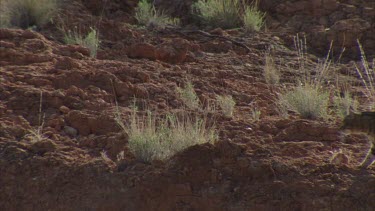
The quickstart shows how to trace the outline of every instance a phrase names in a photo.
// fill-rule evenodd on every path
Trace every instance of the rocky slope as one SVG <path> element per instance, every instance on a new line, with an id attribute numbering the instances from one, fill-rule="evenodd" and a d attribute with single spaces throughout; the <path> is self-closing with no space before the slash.
<path id="1" fill-rule="evenodd" d="M 375 166 L 363 171 L 357 169 L 357 165 L 365 155 L 369 146 L 368 138 L 362 134 L 343 135 L 338 128 L 341 121 L 305 120 L 292 113 L 289 119 L 279 116 L 275 102 L 283 86 L 291 86 L 302 73 L 298 71 L 298 56 L 290 41 L 294 33 L 275 28 L 275 32 L 262 32 L 245 36 L 238 30 L 214 30 L 209 32 L 235 40 L 243 45 L 223 39 L 207 37 L 199 33 L 188 33 L 182 34 L 175 30 L 149 31 L 137 28 L 126 23 L 132 23 L 131 11 L 135 4 L 130 1 L 113 1 L 105 7 L 112 9 L 102 18 L 97 13 L 101 1 L 74 1 L 65 5 L 63 10 L 65 25 L 72 26 L 80 24 L 83 28 L 96 22 L 100 33 L 101 45 L 97 59 L 90 58 L 88 49 L 80 46 L 61 44 L 61 33 L 55 25 L 48 25 L 39 32 L 15 29 L 0 29 L 0 194 L 0 210 L 373 210 L 375 206 Z M 185 85 L 188 79 L 193 83 L 201 102 L 206 104 L 218 94 L 231 94 L 237 102 L 234 118 L 226 118 L 218 111 L 214 114 L 220 141 L 213 145 L 209 144 L 192 147 L 165 162 L 143 163 L 135 160 L 127 147 L 127 137 L 117 125 L 115 119 L 116 101 L 126 121 L 135 96 L 139 108 L 147 107 L 160 113 L 183 111 L 183 104 L 176 94 L 176 87 Z M 354 68 L 355 61 L 343 64 L 336 63 L 332 65 L 333 79 L 346 80 L 364 109 L 368 101 L 363 94 L 364 90 Z M 281 70 L 281 85 L 276 86 L 265 83 L 263 73 L 265 51 L 271 48 Z M 281 24 L 299 18 L 282 15 L 291 4 L 285 1 L 278 1 L 275 14 Z M 363 16 L 366 27 L 361 28 L 365 42 L 373 42 L 374 21 Z M 341 1 L 335 3 L 334 11 L 346 4 L 361 8 L 375 8 L 371 3 L 354 4 Z M 33 142 L 32 132 L 43 123 L 44 141 Z M 254 106 L 261 111 L 260 121 L 252 121 L 251 110 Z M 307 67 L 314 68 L 319 60 L 316 56 L 308 55 Z M 372 57 L 374 49 L 366 44 L 366 52 Z M 331 160 L 334 153 L 343 150 L 338 158 Z M 324 4 L 320 14 L 329 15 Z M 123 158 L 118 161 L 117 156 L 123 153 Z M 202 114 L 198 109 L 190 113 Z M 330 20 L 327 24 L 339 24 Z M 320 50 L 313 45 L 313 50 Z M 319 35 L 320 39 L 328 39 Z"/>

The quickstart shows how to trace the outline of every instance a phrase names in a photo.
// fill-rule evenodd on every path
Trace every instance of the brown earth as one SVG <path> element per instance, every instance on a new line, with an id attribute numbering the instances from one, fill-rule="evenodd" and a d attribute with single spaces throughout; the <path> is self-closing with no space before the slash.
<path id="1" fill-rule="evenodd" d="M 293 36 L 299 33 L 306 37 L 310 48 L 309 51 L 318 55 L 326 55 L 331 42 L 333 42 L 333 49 L 338 56 L 345 48 L 344 57 L 351 59 L 358 59 L 360 54 L 357 45 L 357 39 L 359 39 L 368 55 L 375 56 L 375 36 L 372 35 L 375 33 L 375 1 L 361 0 L 289 0 L 263 0 L 258 2 L 260 7 L 267 15 L 267 29 L 274 34 L 276 34 L 284 39 L 288 45 L 293 45 Z M 191 6 L 194 0 L 180 1 L 182 0 L 155 0 L 157 5 L 175 16 L 182 18 L 185 23 L 189 24 L 192 18 L 191 11 Z M 250 3 L 251 0 L 244 0 Z"/>
<path id="2" fill-rule="evenodd" d="M 198 33 L 181 33 L 177 30 L 150 31 L 129 25 L 135 21 L 131 14 L 136 1 L 76 1 L 64 5 L 59 19 L 39 31 L 0 28 L 0 210 L 375 210 L 375 165 L 363 171 L 356 168 L 366 153 L 369 146 L 368 138 L 362 134 L 343 135 L 339 129 L 340 121 L 333 118 L 326 120 L 306 120 L 291 112 L 290 118 L 280 117 L 275 102 L 281 90 L 294 84 L 302 73 L 298 71 L 298 56 L 291 41 L 294 34 L 324 17 L 361 8 L 372 15 L 375 7 L 372 3 L 353 1 L 310 1 L 316 3 L 315 13 L 301 7 L 309 1 L 264 1 L 262 8 L 270 14 L 267 18 L 271 31 L 244 35 L 238 30 L 213 30 L 210 34 L 219 34 L 246 45 L 249 49 L 219 38 L 211 38 Z M 215 99 L 216 94 L 231 94 L 237 102 L 234 118 L 226 118 L 218 111 L 214 114 L 219 135 L 219 143 L 194 146 L 166 161 L 147 164 L 137 161 L 127 148 L 127 136 L 122 133 L 115 121 L 115 99 L 125 118 L 130 114 L 134 96 L 141 110 L 145 105 L 160 114 L 181 111 L 184 105 L 175 92 L 176 87 L 184 85 L 188 79 L 193 83 L 202 103 Z M 62 44 L 62 34 L 58 29 L 58 23 L 68 27 L 79 26 L 86 31 L 91 24 L 99 28 L 101 44 L 97 59 L 90 58 L 88 49 L 80 46 Z M 359 15 L 349 20 L 329 20 L 321 25 L 341 31 L 356 27 L 370 59 L 374 57 L 374 19 Z M 347 82 L 361 103 L 361 109 L 366 109 L 369 102 L 354 67 L 360 61 L 351 61 L 343 64 L 335 62 L 332 66 L 332 81 L 326 86 L 330 89 L 338 88 L 335 80 Z M 267 85 L 263 76 L 264 52 L 271 48 L 282 74 L 281 85 Z M 341 34 L 327 35 L 311 32 L 312 50 L 318 52 L 329 45 L 329 40 Z M 40 101 L 44 118 L 43 133 L 47 140 L 32 142 L 30 132 L 40 125 Z M 315 69 L 319 58 L 308 54 L 307 68 Z M 260 121 L 254 122 L 251 116 L 252 105 L 261 111 Z M 120 162 L 115 158 L 124 151 L 124 157 Z M 333 153 L 343 151 L 332 162 Z M 347 52 L 357 52 L 350 44 Z M 285 30 L 292 21 L 292 30 Z M 100 156 L 104 150 L 109 157 Z M 307 26 L 297 28 L 294 23 Z M 105 13 L 100 12 L 103 4 Z"/>

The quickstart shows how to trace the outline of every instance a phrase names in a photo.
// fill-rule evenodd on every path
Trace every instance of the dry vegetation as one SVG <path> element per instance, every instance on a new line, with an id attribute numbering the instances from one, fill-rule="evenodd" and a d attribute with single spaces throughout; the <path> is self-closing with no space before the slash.
<path id="1" fill-rule="evenodd" d="M 199 99 L 194 89 L 194 87 L 192 83 L 188 81 L 184 88 L 178 87 L 176 91 L 182 101 L 187 108 L 192 109 L 196 109 L 200 108 L 200 104 Z"/>
<path id="2" fill-rule="evenodd" d="M 134 111 L 129 125 L 124 125 L 117 114 L 116 121 L 130 137 L 129 144 L 132 151 L 139 159 L 149 162 L 154 159 L 163 160 L 170 157 L 177 152 L 189 146 L 196 144 L 210 142 L 216 139 L 212 128 L 206 128 L 206 120 L 195 117 L 178 118 L 173 114 L 160 118 L 150 112 L 145 116 L 137 117 L 138 112 Z M 278 96 L 277 103 L 280 115 L 286 117 L 290 111 L 298 113 L 302 118 L 327 120 L 332 113 L 329 108 L 331 104 L 328 91 L 325 87 L 326 78 L 330 73 L 331 60 L 329 58 L 330 50 L 325 60 L 317 65 L 315 69 L 308 68 L 306 64 L 307 45 L 306 38 L 301 38 L 297 35 L 294 41 L 298 59 L 299 71 L 303 74 L 296 81 L 296 86 L 285 89 Z M 191 6 L 195 14 L 203 25 L 211 27 L 232 28 L 243 27 L 245 33 L 259 31 L 264 25 L 265 13 L 259 11 L 257 1 L 250 5 L 245 5 L 241 0 L 199 0 Z M 58 8 L 57 0 L 1 0 L 1 27 L 17 27 L 26 28 L 35 26 L 39 27 L 48 22 Z M 168 25 L 177 25 L 179 20 L 168 16 L 165 12 L 156 8 L 153 3 L 147 0 L 140 0 L 135 10 L 135 17 L 139 25 L 153 28 L 154 27 L 163 28 Z M 91 57 L 95 58 L 100 43 L 98 32 L 95 28 L 91 27 L 87 34 L 76 28 L 72 29 L 60 27 L 64 35 L 65 44 L 77 44 L 87 47 L 90 51 Z M 358 40 L 358 44 L 362 57 L 362 65 L 355 67 L 367 91 L 367 96 L 371 99 L 375 99 L 374 79 L 375 75 L 374 64 L 370 65 L 362 48 Z M 356 111 L 358 103 L 347 89 L 342 96 L 338 91 L 334 90 L 336 94 L 333 104 L 337 117 L 342 118 L 351 111 Z M 187 82 L 184 88 L 178 87 L 176 92 L 186 108 L 193 110 L 201 110 L 202 106 L 191 82 Z M 277 68 L 272 53 L 268 52 L 265 55 L 265 64 L 263 70 L 265 82 L 273 86 L 278 86 L 282 76 L 278 66 Z M 232 118 L 236 104 L 231 95 L 217 95 L 215 104 L 220 108 L 223 115 Z M 253 121 L 259 121 L 261 113 L 259 109 L 252 104 L 250 115 Z M 36 130 L 29 133 L 35 139 L 42 139 L 41 126 Z M 316 75 L 312 78 L 311 71 L 317 71 Z"/>
<path id="3" fill-rule="evenodd" d="M 13 168 L 1 168 L 11 180 L 3 182 L 9 191 L 15 185 L 32 190 L 38 184 L 46 185 L 50 191 L 59 179 L 49 167 L 63 168 L 63 179 L 80 178 L 74 184 L 83 183 L 85 194 L 95 189 L 93 199 L 109 197 L 114 186 L 123 187 L 115 194 L 140 191 L 139 195 L 128 194 L 138 200 L 145 195 L 147 205 L 154 205 L 153 199 L 164 199 L 177 193 L 176 204 L 159 207 L 179 210 L 194 209 L 180 201 L 215 195 L 208 204 L 224 199 L 228 195 L 228 210 L 249 199 L 249 204 L 262 200 L 274 202 L 285 196 L 293 196 L 297 189 L 308 198 L 318 190 L 322 191 L 314 203 L 322 198 L 332 204 L 336 198 L 323 198 L 338 193 L 346 201 L 353 186 L 373 184 L 372 168 L 363 183 L 351 183 L 351 179 L 361 174 L 355 171 L 352 162 L 363 155 L 362 148 L 369 147 L 358 140 L 368 140 L 358 134 L 351 136 L 338 135 L 340 122 L 352 111 L 375 110 L 375 60 L 366 57 L 364 47 L 357 40 L 362 61 L 342 65 L 334 61 L 332 42 L 326 57 L 319 59 L 308 51 L 306 37 L 295 36 L 294 46 L 287 46 L 284 37 L 264 31 L 266 13 L 259 10 L 257 1 L 250 5 L 241 0 L 198 0 L 191 6 L 193 21 L 189 27 L 179 26 L 180 20 L 171 16 L 153 1 L 140 0 L 132 12 L 126 11 L 128 5 L 118 8 L 117 1 L 103 10 L 101 16 L 93 16 L 90 6 L 78 1 L 79 11 L 88 10 L 79 21 L 62 26 L 55 22 L 48 24 L 59 10 L 60 0 L 0 0 L 0 28 L 32 29 L 7 31 L 4 36 L 12 37 L 0 41 L 1 58 L 0 81 L 0 163 Z M 34 160 L 50 170 L 42 173 L 53 178 L 53 183 L 44 181 L 34 168 Z M 22 176 L 17 169 L 31 171 L 26 177 L 21 177 L 17 182 L 31 178 L 32 185 L 14 183 L 14 175 Z M 36 88 L 46 92 L 45 107 L 40 94 L 39 114 L 32 112 L 37 110 L 35 92 Z M 309 203 L 298 205 L 297 197 L 291 197 L 288 208 L 297 210 Z M 15 189 L 13 194 L 2 196 L 6 199 L 18 198 L 23 189 Z M 141 99 L 147 106 L 129 106 L 133 98 Z M 65 197 L 82 199 L 68 192 L 60 192 Z M 362 196 L 350 196 L 354 202 L 368 193 L 365 189 Z M 51 202 L 48 193 L 40 201 Z M 96 195 L 96 189 L 106 188 L 101 195 Z M 43 150 L 43 142 L 54 146 Z M 106 33 L 107 26 L 118 34 Z M 206 197 L 197 204 L 206 206 Z M 61 180 L 63 190 L 69 181 Z M 258 201 L 259 190 L 265 197 Z M 97 184 L 98 179 L 106 178 L 103 183 Z M 187 43 L 187 47 L 179 43 L 180 39 Z M 54 201 L 60 201 L 59 191 Z M 105 17 L 113 8 L 116 12 Z M 173 62 L 180 56 L 182 62 Z M 43 195 L 46 188 L 39 187 Z M 219 27 L 232 30 L 215 30 Z M 279 193 L 280 186 L 285 192 Z M 374 204 L 372 199 L 366 204 Z M 51 27 L 44 31 L 42 27 Z M 24 202 L 31 199 L 26 196 Z"/>
<path id="4" fill-rule="evenodd" d="M 236 104 L 232 96 L 229 95 L 223 96 L 218 95 L 216 99 L 217 99 L 217 103 L 221 109 L 223 113 L 226 117 L 232 117 L 235 108 L 235 104 Z"/>
<path id="5" fill-rule="evenodd" d="M 357 40 L 359 50 L 360 48 L 361 58 L 361 65 L 359 68 L 356 64 L 355 68 L 366 90 L 366 94 L 370 101 L 368 108 L 369 110 L 373 110 L 375 106 L 375 57 L 372 61 L 372 65 L 371 63 L 367 58 L 360 42 Z"/>
<path id="6" fill-rule="evenodd" d="M 240 0 L 200 0 L 193 4 L 193 10 L 195 11 L 196 15 L 201 22 L 205 25 L 211 27 L 220 27 L 224 29 L 237 28 L 242 27 L 248 32 L 259 31 L 264 24 L 265 14 L 257 9 L 257 3 L 250 5 L 246 5 Z"/>
<path id="7" fill-rule="evenodd" d="M 120 112 L 116 114 L 116 121 L 129 137 L 129 148 L 136 158 L 144 162 L 151 162 L 154 160 L 165 160 L 171 157 L 177 153 L 191 146 L 199 144 L 210 143 L 214 143 L 217 139 L 218 136 L 214 127 L 209 125 L 206 118 L 201 118 L 197 116 L 192 117 L 186 114 L 180 117 L 175 114 L 169 114 L 163 117 L 158 117 L 158 115 L 150 111 L 146 111 L 146 115 L 142 115 L 138 116 L 136 107 L 134 108 L 129 123 L 124 123 L 120 116 Z"/>
<path id="8" fill-rule="evenodd" d="M 40 27 L 50 21 L 53 16 L 58 8 L 58 0 L 0 0 L 0 28 L 9 27 L 17 27 L 25 29 L 36 26 L 36 27 Z"/>
<path id="9" fill-rule="evenodd" d="M 179 23 L 179 19 L 170 17 L 166 15 L 164 11 L 157 10 L 153 4 L 148 0 L 140 0 L 138 4 L 137 9 L 136 7 L 135 17 L 137 20 L 139 25 L 145 26 L 148 27 L 152 27 L 163 28 L 168 25 L 178 25 Z"/>
<path id="10" fill-rule="evenodd" d="M 72 30 L 66 30 L 63 28 L 62 30 L 64 34 L 64 42 L 67 44 L 76 44 L 81 45 L 88 48 L 90 51 L 90 56 L 94 58 L 96 57 L 100 42 L 99 37 L 97 30 L 91 27 L 90 26 L 90 30 L 87 35 L 83 36 L 81 31 L 76 28 Z"/>

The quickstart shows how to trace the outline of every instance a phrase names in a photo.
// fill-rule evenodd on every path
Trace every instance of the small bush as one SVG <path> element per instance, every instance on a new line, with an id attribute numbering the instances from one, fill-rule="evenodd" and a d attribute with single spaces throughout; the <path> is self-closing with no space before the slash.
<path id="1" fill-rule="evenodd" d="M 241 10 L 242 6 L 240 0 L 199 0 L 193 4 L 193 9 L 198 17 L 205 25 L 213 27 L 220 27 L 224 29 L 240 27 L 242 23 Z"/>
<path id="2" fill-rule="evenodd" d="M 345 116 L 349 115 L 351 111 L 357 111 L 358 103 L 358 101 L 352 98 L 351 93 L 350 95 L 349 91 L 345 91 L 343 96 L 341 96 L 335 97 L 334 103 L 335 105 L 337 115 L 341 118 L 345 118 Z"/>
<path id="3" fill-rule="evenodd" d="M 81 35 L 81 33 L 76 30 L 72 31 L 70 31 L 70 30 L 66 32 L 64 30 L 64 42 L 67 44 L 76 44 L 81 45 L 88 48 L 90 51 L 90 56 L 94 58 L 96 57 L 97 52 L 99 45 L 99 39 L 97 31 L 93 28 L 90 28 L 90 31 L 85 37 Z"/>
<path id="4" fill-rule="evenodd" d="M 277 68 L 274 61 L 273 57 L 269 54 L 266 54 L 265 59 L 265 65 L 263 69 L 264 73 L 264 75 L 265 79 L 268 84 L 272 84 L 274 85 L 279 83 L 280 77 L 280 73 Z"/>
<path id="5" fill-rule="evenodd" d="M 296 87 L 292 90 L 279 95 L 279 104 L 282 108 L 279 110 L 284 111 L 288 109 L 292 110 L 300 114 L 303 118 L 312 119 L 322 118 L 326 119 L 328 116 L 328 112 L 327 114 L 329 99 L 329 94 L 318 87 L 310 84 L 300 85 Z"/>
<path id="6" fill-rule="evenodd" d="M 0 0 L 0 27 L 17 27 L 21 28 L 26 29 L 30 27 L 35 26 L 39 27 L 46 23 L 50 20 L 57 9 L 58 5 L 56 0 Z"/>
<path id="7" fill-rule="evenodd" d="M 166 15 L 165 15 L 163 11 L 157 11 L 154 5 L 153 5 L 147 0 L 140 0 L 137 7 L 135 10 L 135 17 L 140 25 L 147 26 L 145 27 L 151 26 L 155 26 L 163 28 L 167 25 L 177 25 L 179 24 L 179 20 L 175 18 L 172 18 Z"/>
<path id="8" fill-rule="evenodd" d="M 236 104 L 232 96 L 216 96 L 217 102 L 221 109 L 223 113 L 226 117 L 232 117 L 234 112 L 235 104 Z"/>
<path id="9" fill-rule="evenodd" d="M 217 135 L 215 129 L 212 127 L 207 127 L 206 119 L 202 119 L 197 117 L 193 118 L 185 117 L 179 119 L 175 114 L 170 114 L 163 118 L 157 119 L 155 115 L 150 112 L 148 112 L 146 116 L 138 117 L 135 110 L 133 111 L 130 122 L 127 126 L 117 118 L 116 120 L 129 136 L 129 147 L 131 151 L 136 157 L 138 159 L 145 162 L 150 162 L 154 160 L 165 160 L 177 153 L 191 146 L 206 143 L 212 143 L 217 140 Z"/>
<path id="10" fill-rule="evenodd" d="M 177 90 L 177 92 L 180 98 L 187 107 L 191 109 L 196 109 L 200 107 L 200 104 L 199 99 L 197 95 L 191 82 L 188 82 L 185 87 L 186 88 L 182 88 L 178 87 Z"/>
<path id="11" fill-rule="evenodd" d="M 264 24 L 265 18 L 265 13 L 259 11 L 255 5 L 251 6 L 246 6 L 245 12 L 243 17 L 244 27 L 244 28 L 246 32 L 259 31 Z"/>

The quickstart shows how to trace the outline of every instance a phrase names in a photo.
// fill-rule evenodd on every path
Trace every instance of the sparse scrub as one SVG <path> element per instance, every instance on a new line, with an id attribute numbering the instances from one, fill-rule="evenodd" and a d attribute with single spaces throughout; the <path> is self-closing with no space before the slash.
<path id="1" fill-rule="evenodd" d="M 306 38 L 302 39 L 297 35 L 294 40 L 295 47 L 298 55 L 297 60 L 299 69 L 302 74 L 296 81 L 298 85 L 292 89 L 279 94 L 278 104 L 279 106 L 278 110 L 280 111 L 282 116 L 287 116 L 288 109 L 300 114 L 302 118 L 313 119 L 322 118 L 327 119 L 329 115 L 328 110 L 330 99 L 328 91 L 325 90 L 325 85 L 329 76 L 331 63 L 329 56 L 332 48 L 332 43 L 325 59 L 316 66 L 314 75 L 312 72 L 314 69 L 308 67 L 307 50 L 307 45 Z"/>
<path id="2" fill-rule="evenodd" d="M 163 118 L 158 118 L 150 111 L 144 116 L 138 118 L 136 110 L 133 110 L 131 117 L 130 123 L 126 125 L 122 121 L 117 115 L 116 121 L 120 126 L 129 136 L 129 148 L 136 157 L 138 159 L 145 162 L 150 162 L 154 160 L 165 160 L 177 153 L 191 146 L 206 143 L 214 143 L 217 139 L 217 135 L 214 127 L 207 126 L 207 121 L 198 117 L 191 118 L 189 117 L 179 118 L 174 114 L 170 114 Z"/>
<path id="3" fill-rule="evenodd" d="M 279 83 L 280 77 L 280 73 L 275 64 L 274 59 L 268 52 L 265 56 L 265 65 L 263 71 L 264 69 L 264 75 L 266 82 L 266 83 L 274 85 Z"/>
<path id="4" fill-rule="evenodd" d="M 18 27 L 24 29 L 35 26 L 39 27 L 48 22 L 52 17 L 57 9 L 58 5 L 57 0 L 0 0 L 0 28 L 11 27 Z"/>
<path id="5" fill-rule="evenodd" d="M 194 89 L 194 87 L 192 83 L 190 82 L 188 82 L 184 88 L 179 87 L 177 88 L 177 92 L 180 98 L 186 106 L 190 109 L 196 109 L 200 107 L 200 104 L 199 99 Z"/>
<path id="6" fill-rule="evenodd" d="M 255 5 L 247 6 L 246 7 L 245 12 L 243 17 L 244 27 L 244 28 L 246 32 L 259 31 L 264 24 L 265 18 L 265 13 L 262 12 L 257 9 L 256 3 Z"/>
<path id="7" fill-rule="evenodd" d="M 242 23 L 241 10 L 242 6 L 240 0 L 199 0 L 193 4 L 193 10 L 206 26 L 219 27 L 226 29 L 231 28 L 235 28 L 240 27 Z"/>
<path id="8" fill-rule="evenodd" d="M 303 118 L 312 119 L 322 118 L 325 119 L 328 117 L 328 113 L 327 113 L 329 101 L 329 94 L 318 86 L 308 84 L 300 85 L 291 90 L 286 92 L 279 95 L 279 104 L 282 108 L 278 110 L 285 111 L 288 109 L 292 110 L 300 114 Z"/>
<path id="9" fill-rule="evenodd" d="M 90 29 L 89 33 L 85 36 L 84 36 L 77 30 L 72 30 L 74 31 L 69 30 L 67 31 L 63 30 L 64 34 L 64 42 L 67 44 L 76 44 L 81 45 L 88 48 L 90 51 L 90 56 L 94 58 L 96 57 L 97 51 L 99 47 L 99 39 L 97 31 L 93 28 L 90 27 Z"/>
<path id="10" fill-rule="evenodd" d="M 152 26 L 156 26 L 162 28 L 163 28 L 167 25 L 178 25 L 180 20 L 176 18 L 172 18 L 168 16 L 162 11 L 157 11 L 154 5 L 147 0 L 140 0 L 137 7 L 135 10 L 136 10 L 135 17 L 140 25 L 147 26 L 145 27 Z"/>
<path id="11" fill-rule="evenodd" d="M 232 117 L 234 112 L 235 104 L 236 104 L 232 96 L 228 95 L 229 96 L 222 96 L 218 95 L 216 98 L 217 102 L 221 109 L 223 113 L 226 117 Z"/>

